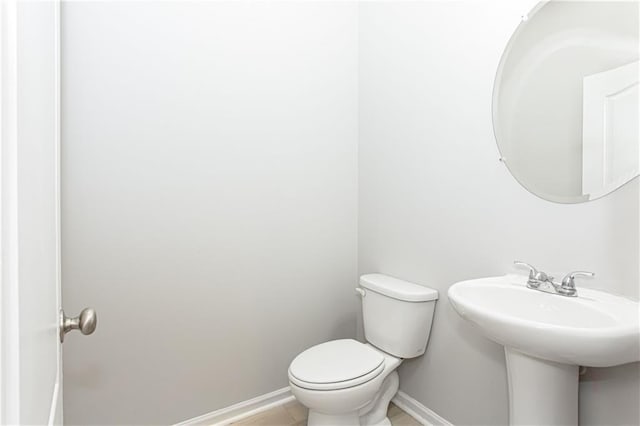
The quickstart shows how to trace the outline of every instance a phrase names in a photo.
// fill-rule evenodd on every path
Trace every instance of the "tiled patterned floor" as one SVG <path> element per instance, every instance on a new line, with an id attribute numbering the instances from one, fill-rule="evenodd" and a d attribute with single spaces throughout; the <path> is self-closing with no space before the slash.
<path id="1" fill-rule="evenodd" d="M 247 418 L 231 424 L 238 426 L 303 426 L 307 424 L 307 409 L 295 400 L 285 404 Z M 400 409 L 395 404 L 391 403 L 388 412 L 388 416 L 393 426 L 420 426 L 420 423 Z"/>

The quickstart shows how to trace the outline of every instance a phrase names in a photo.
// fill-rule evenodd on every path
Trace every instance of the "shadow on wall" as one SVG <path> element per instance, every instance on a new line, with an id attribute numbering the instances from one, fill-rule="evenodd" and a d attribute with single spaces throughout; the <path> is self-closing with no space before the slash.
<path id="1" fill-rule="evenodd" d="M 633 363 L 619 366 L 606 368 L 587 368 L 586 373 L 580 377 L 580 384 L 581 396 L 586 393 L 600 395 L 607 394 L 606 400 L 599 398 L 591 398 L 587 401 L 580 397 L 580 425 L 585 426 L 589 425 L 596 426 L 611 424 L 611 419 L 616 419 L 616 424 L 623 425 L 636 425 L 640 414 L 640 392 L 638 381 L 640 374 L 640 363 Z M 635 407 L 635 413 L 628 407 Z M 625 415 L 629 417 L 620 417 Z"/>

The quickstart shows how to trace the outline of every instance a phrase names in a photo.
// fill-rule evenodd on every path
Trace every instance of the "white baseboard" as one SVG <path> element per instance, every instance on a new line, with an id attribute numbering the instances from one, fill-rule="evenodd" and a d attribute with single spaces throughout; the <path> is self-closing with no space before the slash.
<path id="1" fill-rule="evenodd" d="M 398 407 L 417 420 L 417 421 L 426 426 L 453 426 L 453 424 L 402 391 L 398 391 L 396 395 L 392 400 Z"/>
<path id="2" fill-rule="evenodd" d="M 295 399 L 291 393 L 289 386 L 281 389 L 217 410 L 202 415 L 176 424 L 175 426 L 224 426 L 267 410 L 286 403 Z M 398 407 L 424 425 L 429 426 L 452 426 L 454 425 L 400 390 L 392 400 Z"/>
<path id="3" fill-rule="evenodd" d="M 286 403 L 295 399 L 288 386 L 281 389 L 218 410 L 178 423 L 174 426 L 202 426 L 206 425 L 217 426 L 227 425 L 231 423 Z"/>

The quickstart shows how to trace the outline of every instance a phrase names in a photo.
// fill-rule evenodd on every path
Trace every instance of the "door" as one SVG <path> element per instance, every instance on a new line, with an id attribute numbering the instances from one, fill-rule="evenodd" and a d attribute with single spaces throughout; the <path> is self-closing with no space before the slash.
<path id="1" fill-rule="evenodd" d="M 60 125 L 59 66 L 60 4 L 58 0 L 38 1 L 0 0 L 0 135 L 0 239 L 2 244 L 0 267 L 0 424 L 62 424 L 62 390 L 61 345 L 64 330 L 80 329 L 85 334 L 92 332 L 96 322 L 95 313 L 86 310 L 76 319 L 61 319 L 60 263 L 60 226 L 59 153 Z"/>
<path id="2" fill-rule="evenodd" d="M 639 130 L 637 125 L 639 92 L 638 80 L 639 62 L 637 61 L 616 68 L 584 77 L 583 85 L 583 194 L 596 198 L 622 185 L 639 174 Z"/>
<path id="3" fill-rule="evenodd" d="M 58 4 L 54 2 L 22 2 L 14 0 L 2 0 L 2 164 L 2 228 L 2 422 L 13 424 L 60 424 L 62 418 L 61 357 L 58 331 L 60 296 L 58 154 L 59 139 L 58 100 Z"/>

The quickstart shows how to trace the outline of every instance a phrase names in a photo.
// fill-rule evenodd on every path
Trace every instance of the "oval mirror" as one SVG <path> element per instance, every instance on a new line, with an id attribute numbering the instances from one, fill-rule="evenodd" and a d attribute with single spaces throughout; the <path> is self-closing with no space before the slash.
<path id="1" fill-rule="evenodd" d="M 529 191 L 546 200 L 563 203 L 577 203 L 604 196 L 638 176 L 640 150 L 638 115 L 639 2 L 635 1 L 551 1 L 538 4 L 522 21 L 511 38 L 502 56 L 495 80 L 493 98 L 493 121 L 495 134 L 502 160 L 516 179 Z"/>

